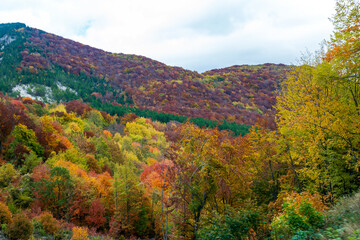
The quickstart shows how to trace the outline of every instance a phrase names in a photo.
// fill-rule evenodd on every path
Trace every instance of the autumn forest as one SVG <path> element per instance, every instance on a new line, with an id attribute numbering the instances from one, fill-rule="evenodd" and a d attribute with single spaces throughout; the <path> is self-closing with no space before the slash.
<path id="1" fill-rule="evenodd" d="M 95 239 L 201 239 L 205 240 L 266 239 L 360 239 L 360 82 L 360 3 L 355 0 L 336 0 L 336 12 L 330 19 L 334 27 L 334 32 L 318 51 L 303 58 L 296 67 L 281 64 L 241 65 L 199 73 L 172 66 L 141 56 L 107 52 L 18 23 L 0 24 L 0 239 L 69 239 L 76 240 Z"/>

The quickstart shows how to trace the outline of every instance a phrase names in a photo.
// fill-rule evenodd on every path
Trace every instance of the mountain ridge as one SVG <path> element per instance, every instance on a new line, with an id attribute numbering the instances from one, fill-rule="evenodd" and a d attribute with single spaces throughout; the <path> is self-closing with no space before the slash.
<path id="1" fill-rule="evenodd" d="M 12 91 L 18 83 L 35 83 L 49 87 L 55 92 L 59 89 L 55 85 L 60 84 L 77 92 L 78 96 L 73 95 L 67 99 L 63 95 L 71 95 L 71 92 L 60 93 L 53 98 L 57 101 L 72 100 L 78 98 L 82 98 L 86 95 L 92 95 L 103 101 L 121 105 L 126 104 L 140 108 L 145 109 L 190 117 L 200 117 L 218 121 L 227 121 L 251 125 L 266 115 L 273 117 L 275 100 L 276 96 L 275 91 L 289 66 L 281 64 L 245 65 L 235 65 L 230 67 L 210 70 L 201 74 L 178 67 L 172 67 L 158 61 L 142 56 L 132 54 L 112 53 L 99 49 L 37 29 L 29 27 L 22 23 L 0 24 L 0 38 L 5 36 L 17 37 L 13 44 L 18 44 L 12 51 L 13 56 L 11 60 L 12 64 L 5 64 L 13 73 L 10 77 L 18 79 L 10 84 L 11 90 L 7 88 L 4 92 L 16 94 Z M 12 43 L 6 45 L 2 43 L 3 50 L 0 54 L 5 56 L 7 49 Z M 82 89 L 84 80 L 89 85 L 86 91 Z"/>

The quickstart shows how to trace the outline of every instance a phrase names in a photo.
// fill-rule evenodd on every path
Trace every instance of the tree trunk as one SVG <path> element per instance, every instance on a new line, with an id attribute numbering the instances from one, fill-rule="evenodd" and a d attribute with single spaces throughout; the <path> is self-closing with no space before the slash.
<path id="1" fill-rule="evenodd" d="M 272 178 L 273 183 L 272 186 L 272 190 L 273 200 L 276 200 L 276 192 L 275 183 L 275 179 L 272 168 L 272 163 L 270 159 L 269 161 L 269 166 Z"/>
<path id="2" fill-rule="evenodd" d="M 287 145 L 287 149 L 291 165 L 292 170 L 294 174 L 295 178 L 298 188 L 298 192 L 301 193 L 302 191 L 300 183 L 298 177 L 295 167 L 290 151 L 290 148 L 288 143 L 285 145 Z"/>

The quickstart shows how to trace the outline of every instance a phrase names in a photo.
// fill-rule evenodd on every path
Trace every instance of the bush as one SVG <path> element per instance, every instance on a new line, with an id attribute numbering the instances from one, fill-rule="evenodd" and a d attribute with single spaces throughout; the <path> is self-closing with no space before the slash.
<path id="1" fill-rule="evenodd" d="M 7 225 L 5 224 L 1 224 L 1 226 L 0 230 L 2 233 L 0 233 L 0 238 L 3 232 L 4 233 L 8 232 L 7 231 Z"/>
<path id="2" fill-rule="evenodd" d="M 229 211 L 225 216 L 214 213 L 205 220 L 202 226 L 197 234 L 199 239 L 205 240 L 220 239 L 227 240 L 244 239 L 249 238 L 253 231 L 256 231 L 260 224 L 260 215 L 255 211 L 248 210 L 250 211 L 241 211 L 235 212 Z"/>
<path id="3" fill-rule="evenodd" d="M 88 232 L 86 228 L 82 227 L 75 227 L 72 229 L 73 233 L 71 240 L 89 240 L 88 236 Z"/>
<path id="4" fill-rule="evenodd" d="M 39 221 L 42 225 L 42 226 L 46 233 L 53 235 L 55 235 L 59 229 L 60 227 L 60 226 L 57 221 L 50 212 L 44 212 L 38 217 Z"/>
<path id="5" fill-rule="evenodd" d="M 43 228 L 42 224 L 35 218 L 33 220 L 33 230 L 34 234 L 41 236 L 43 236 L 47 235 L 47 234 Z"/>
<path id="6" fill-rule="evenodd" d="M 12 215 L 7 205 L 6 205 L 2 202 L 0 202 L 0 224 L 8 224 L 12 222 Z"/>
<path id="7" fill-rule="evenodd" d="M 351 196 L 347 196 L 342 198 L 333 206 L 327 211 L 326 216 L 326 225 L 328 228 L 324 231 L 319 233 L 323 234 L 323 239 L 335 239 L 334 235 L 340 239 L 360 239 L 360 191 Z"/>
<path id="8" fill-rule="evenodd" d="M 10 239 L 18 240 L 26 240 L 30 238 L 33 232 L 33 226 L 30 220 L 25 217 L 24 215 L 20 214 L 16 214 L 13 219 L 12 223 L 8 225 L 7 229 L 7 233 Z"/>
<path id="9" fill-rule="evenodd" d="M 282 206 L 282 213 L 278 216 L 274 218 L 271 224 L 272 236 L 273 239 L 291 239 L 294 237 L 293 239 L 313 239 L 316 230 L 317 230 L 324 225 L 324 217 L 322 213 L 316 209 L 317 200 L 310 202 L 311 198 L 306 195 L 293 194 L 291 197 L 286 198 Z"/>
<path id="10" fill-rule="evenodd" d="M 315 240 L 319 239 L 318 235 L 313 231 L 312 230 L 308 231 L 303 231 L 301 230 L 297 232 L 291 239 L 292 240 Z"/>
<path id="11" fill-rule="evenodd" d="M 112 217 L 109 224 L 110 229 L 109 230 L 109 234 L 112 238 L 117 239 L 123 239 L 120 237 L 124 237 L 121 235 L 122 231 L 120 216 L 116 215 Z"/>

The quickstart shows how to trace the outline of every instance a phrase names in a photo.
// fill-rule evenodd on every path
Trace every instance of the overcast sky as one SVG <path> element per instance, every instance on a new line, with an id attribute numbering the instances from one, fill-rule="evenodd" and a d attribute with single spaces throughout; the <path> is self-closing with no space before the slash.
<path id="1" fill-rule="evenodd" d="M 332 31 L 332 26 L 328 19 L 334 14 L 335 0 L 176 0 L 23 0 L 1 0 L 0 9 L 0 23 L 18 22 L 92 46 L 111 52 L 143 55 L 167 64 L 201 72 L 211 69 L 243 64 L 279 63 L 290 64 L 295 64 L 300 57 L 302 52 L 308 51 L 312 52 L 318 49 L 321 41 L 328 38 Z"/>

